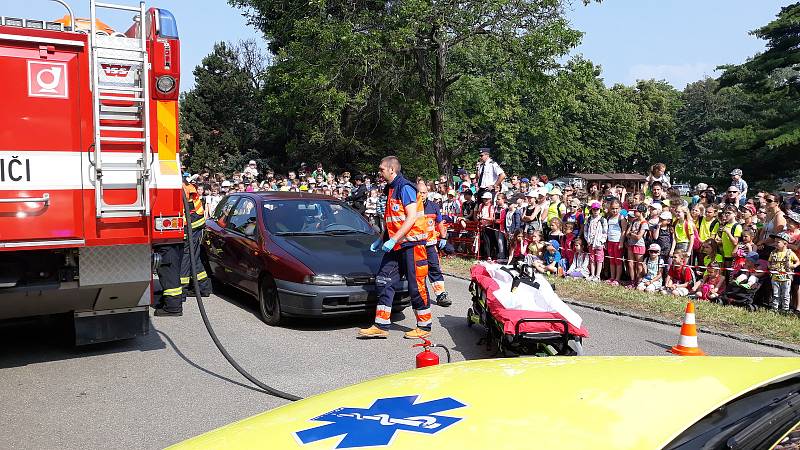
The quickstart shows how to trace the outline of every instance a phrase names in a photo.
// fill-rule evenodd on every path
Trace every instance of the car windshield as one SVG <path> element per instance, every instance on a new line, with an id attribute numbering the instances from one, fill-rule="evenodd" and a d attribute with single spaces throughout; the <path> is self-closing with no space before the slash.
<path id="1" fill-rule="evenodd" d="M 343 203 L 318 199 L 281 199 L 265 201 L 263 207 L 263 215 L 265 226 L 270 233 L 278 235 L 312 235 L 319 234 L 323 235 L 346 234 L 374 234 L 375 232 L 363 217 L 357 212 Z"/>

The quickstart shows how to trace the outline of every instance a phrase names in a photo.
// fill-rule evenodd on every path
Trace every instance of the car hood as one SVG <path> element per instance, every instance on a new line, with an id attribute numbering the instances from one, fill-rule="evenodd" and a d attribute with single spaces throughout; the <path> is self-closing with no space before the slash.
<path id="1" fill-rule="evenodd" d="M 376 275 L 383 254 L 370 251 L 370 246 L 377 236 L 360 234 L 350 234 L 352 235 L 316 236 L 273 236 L 274 242 L 301 262 L 316 274 L 361 275 Z"/>
<path id="2" fill-rule="evenodd" d="M 469 361 L 435 366 L 383 377 L 301 400 L 214 431 L 175 446 L 179 449 L 315 449 L 352 448 L 351 444 L 389 444 L 391 449 L 443 448 L 448 449 L 517 449 L 521 448 L 564 449 L 660 449 L 689 426 L 721 405 L 757 387 L 800 372 L 800 358 L 648 357 L 552 357 Z M 401 427 L 393 440 L 386 432 Z"/>

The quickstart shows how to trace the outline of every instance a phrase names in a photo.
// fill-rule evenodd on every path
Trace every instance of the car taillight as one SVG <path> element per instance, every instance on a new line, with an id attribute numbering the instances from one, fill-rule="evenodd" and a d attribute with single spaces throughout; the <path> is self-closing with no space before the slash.
<path id="1" fill-rule="evenodd" d="M 158 217 L 155 221 L 155 230 L 160 231 L 175 230 L 182 229 L 184 225 L 183 217 Z"/>

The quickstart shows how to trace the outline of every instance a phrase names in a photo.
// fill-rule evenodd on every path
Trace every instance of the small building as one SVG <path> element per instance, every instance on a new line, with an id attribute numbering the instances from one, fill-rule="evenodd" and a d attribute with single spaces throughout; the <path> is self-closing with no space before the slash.
<path id="1" fill-rule="evenodd" d="M 570 173 L 563 178 L 570 178 L 579 179 L 583 181 L 581 188 L 588 190 L 592 184 L 596 184 L 601 188 L 605 185 L 612 187 L 618 185 L 625 187 L 626 191 L 635 193 L 643 191 L 646 183 L 646 177 L 639 174 L 615 173 L 600 174 L 588 173 Z"/>

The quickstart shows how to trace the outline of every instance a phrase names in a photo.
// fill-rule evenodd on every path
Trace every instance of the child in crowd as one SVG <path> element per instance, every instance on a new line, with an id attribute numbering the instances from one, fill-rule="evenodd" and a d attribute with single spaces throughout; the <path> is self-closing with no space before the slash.
<path id="1" fill-rule="evenodd" d="M 644 260 L 645 273 L 636 288 L 640 291 L 654 292 L 662 288 L 662 270 L 663 260 L 661 256 L 662 249 L 659 244 L 653 243 L 648 248 L 648 257 Z"/>
<path id="2" fill-rule="evenodd" d="M 693 290 L 698 299 L 713 301 L 717 299 L 723 291 L 724 281 L 724 277 L 721 275 L 720 264 L 716 262 L 712 262 L 707 268 L 703 279 L 697 282 L 694 287 Z"/>
<path id="3" fill-rule="evenodd" d="M 688 207 L 684 206 L 679 206 L 675 208 L 676 215 L 673 224 L 673 238 L 675 242 L 674 252 L 681 250 L 685 252 L 687 255 L 691 255 L 694 248 L 695 236 L 695 230 L 693 221 L 692 221 Z"/>
<path id="4" fill-rule="evenodd" d="M 770 306 L 771 309 L 785 312 L 789 312 L 790 302 L 790 292 L 791 282 L 794 270 L 800 265 L 800 261 L 795 253 L 787 248 L 790 240 L 789 234 L 785 232 L 781 232 L 770 236 L 774 239 L 775 249 L 769 256 L 769 270 L 771 271 L 772 283 L 772 300 Z"/>
<path id="5" fill-rule="evenodd" d="M 719 252 L 718 244 L 716 240 L 712 238 L 710 238 L 703 242 L 699 252 L 701 257 L 700 264 L 706 268 L 702 272 L 704 276 L 707 273 L 707 268 L 713 263 L 717 263 L 721 268 L 723 264 L 722 256 Z"/>
<path id="6" fill-rule="evenodd" d="M 586 221 L 583 234 L 586 239 L 591 261 L 589 266 L 590 272 L 589 280 L 594 281 L 600 281 L 600 277 L 604 261 L 604 250 L 608 235 L 608 224 L 605 218 L 601 216 L 600 212 L 601 204 L 597 201 L 593 201 L 590 206 L 590 216 Z"/>
<path id="7" fill-rule="evenodd" d="M 694 283 L 694 278 L 692 270 L 688 265 L 688 256 L 686 252 L 682 250 L 676 250 L 673 256 L 673 262 L 668 271 L 665 286 L 663 292 L 675 296 L 687 296 Z"/>
<path id="8" fill-rule="evenodd" d="M 721 244 L 724 267 L 726 269 L 732 268 L 733 258 L 734 251 L 737 245 L 742 232 L 742 227 L 737 221 L 737 208 L 731 205 L 727 205 L 723 211 L 723 222 L 720 226 L 718 233 L 718 240 Z M 729 272 L 725 271 L 726 279 L 729 279 Z"/>
<path id="9" fill-rule="evenodd" d="M 548 224 L 550 231 L 549 235 L 550 239 L 554 239 L 560 241 L 565 233 L 562 230 L 562 222 L 559 218 L 555 218 L 555 217 L 549 220 Z"/>
<path id="10" fill-rule="evenodd" d="M 629 218 L 629 225 L 626 231 L 628 273 L 631 279 L 631 286 L 636 286 L 643 275 L 644 268 L 641 262 L 646 252 L 646 246 L 644 237 L 648 229 L 648 223 L 645 217 L 648 211 L 648 207 L 643 204 L 638 204 L 632 217 Z"/>
<path id="11" fill-rule="evenodd" d="M 671 212 L 667 211 L 663 211 L 659 216 L 660 221 L 657 227 L 651 230 L 651 238 L 653 243 L 658 244 L 661 251 L 661 255 L 666 265 L 671 262 L 671 255 L 674 250 L 673 229 L 672 225 L 673 219 Z"/>
<path id="12" fill-rule="evenodd" d="M 741 242 L 737 246 L 737 250 L 739 250 L 744 254 L 757 251 L 756 245 L 754 241 L 755 236 L 753 232 L 747 229 L 742 232 L 741 238 Z"/>
<path id="13" fill-rule="evenodd" d="M 734 272 L 736 275 L 730 283 L 749 289 L 753 288 L 759 281 L 757 271 L 759 256 L 757 252 L 749 252 L 744 255 L 743 259 L 742 266 Z"/>
<path id="14" fill-rule="evenodd" d="M 365 202 L 365 215 L 368 222 L 377 230 L 379 229 L 377 214 L 377 206 L 379 197 L 377 189 L 371 189 L 369 195 Z"/>
<path id="15" fill-rule="evenodd" d="M 568 208 L 562 219 L 563 224 L 572 223 L 573 225 L 573 233 L 578 236 L 584 224 L 584 215 L 581 209 L 581 202 L 577 197 L 570 200 Z"/>
<path id="16" fill-rule="evenodd" d="M 570 222 L 565 222 L 563 225 L 564 228 L 563 235 L 559 242 L 561 245 L 562 252 L 562 256 L 566 261 L 567 265 L 571 264 L 574 256 L 574 253 L 572 244 L 576 237 L 574 230 L 574 223 Z"/>
<path id="17" fill-rule="evenodd" d="M 560 254 L 560 245 L 557 240 L 553 239 L 546 243 L 542 260 L 545 274 L 549 274 L 563 276 L 565 268 L 564 263 Z"/>
<path id="18" fill-rule="evenodd" d="M 511 242 L 509 246 L 509 255 L 512 264 L 516 264 L 519 260 L 524 259 L 527 253 L 528 249 L 529 242 L 525 237 L 524 233 L 522 229 L 517 229 L 512 236 Z"/>
<path id="19" fill-rule="evenodd" d="M 607 219 L 607 250 L 609 257 L 610 275 L 609 284 L 618 286 L 622 275 L 623 259 L 623 250 L 624 238 L 627 227 L 627 220 L 620 215 L 621 207 L 619 200 L 613 199 L 609 204 Z"/>
<path id="20" fill-rule="evenodd" d="M 542 241 L 542 234 L 540 230 L 529 230 L 528 234 L 528 238 L 527 257 L 532 258 L 541 259 L 545 244 Z"/>
<path id="21" fill-rule="evenodd" d="M 568 276 L 576 278 L 589 278 L 589 267 L 590 259 L 589 255 L 585 250 L 585 246 L 582 238 L 575 238 L 572 242 L 572 248 L 573 254 L 572 261 L 567 272 Z"/>

